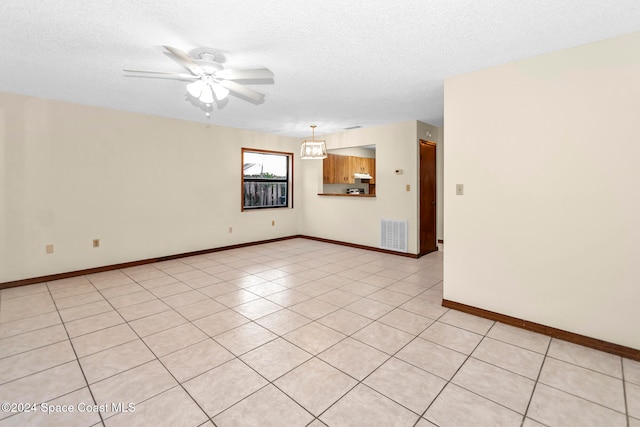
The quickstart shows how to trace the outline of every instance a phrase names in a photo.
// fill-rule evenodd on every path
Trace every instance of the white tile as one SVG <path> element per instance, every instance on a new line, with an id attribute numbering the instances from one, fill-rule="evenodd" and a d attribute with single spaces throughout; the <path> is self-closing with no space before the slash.
<path id="1" fill-rule="evenodd" d="M 238 359 L 234 359 L 184 383 L 184 387 L 197 403 L 204 409 L 208 416 L 213 417 L 255 392 L 267 384 L 266 380 Z"/>
<path id="2" fill-rule="evenodd" d="M 123 412 L 105 420 L 106 427 L 141 427 L 166 425 L 174 427 L 188 427 L 197 426 L 206 421 L 208 417 L 197 405 L 189 395 L 180 387 L 175 387 L 134 406 L 135 411 L 129 412 Z"/>
<path id="3" fill-rule="evenodd" d="M 420 337 L 453 350 L 466 354 L 470 354 L 477 346 L 481 340 L 482 336 L 464 329 L 436 321 L 423 332 Z"/>
<path id="4" fill-rule="evenodd" d="M 268 385 L 237 404 L 218 415 L 213 419 L 216 424 L 222 426 L 253 427 L 259 427 L 302 426 L 306 426 L 314 417 L 294 401 L 272 385 Z"/>
<path id="5" fill-rule="evenodd" d="M 100 405 L 107 404 L 109 408 L 111 404 L 120 402 L 138 404 L 162 392 L 170 389 L 179 384 L 176 381 L 171 375 L 162 365 L 159 361 L 154 360 L 129 370 L 120 373 L 90 385 L 97 404 Z M 102 416 L 107 417 L 116 415 L 108 409 Z"/>
<path id="6" fill-rule="evenodd" d="M 494 323 L 493 321 L 469 314 L 454 310 L 450 310 L 442 316 L 439 321 L 482 335 L 486 334 Z"/>
<path id="7" fill-rule="evenodd" d="M 579 345 L 556 339 L 553 339 L 549 348 L 548 356 L 611 376 L 618 378 L 622 378 L 622 364 L 621 357 Z"/>
<path id="8" fill-rule="evenodd" d="M 539 383 L 536 388 L 526 416 L 545 425 L 551 426 L 574 427 L 626 427 L 626 415 L 608 408 Z"/>
<path id="9" fill-rule="evenodd" d="M 352 338 L 348 337 L 318 355 L 319 358 L 355 378 L 359 380 L 363 379 L 386 361 L 389 357 L 389 355 Z"/>
<path id="10" fill-rule="evenodd" d="M 640 386 L 640 361 L 631 360 L 629 359 L 623 358 L 624 380 L 633 383 Z"/>
<path id="11" fill-rule="evenodd" d="M 487 336 L 503 342 L 518 346 L 538 353 L 545 354 L 549 345 L 551 339 L 550 337 L 505 324 L 497 322 L 495 324 L 488 333 Z"/>
<path id="12" fill-rule="evenodd" d="M 315 355 L 327 349 L 345 338 L 345 335 L 330 328 L 315 322 L 313 322 L 297 329 L 285 335 L 284 338 L 294 344 L 308 352 Z"/>
<path id="13" fill-rule="evenodd" d="M 538 376 L 544 357 L 543 355 L 529 350 L 489 338 L 485 338 L 471 355 L 473 357 L 531 379 L 535 380 Z"/>
<path id="14" fill-rule="evenodd" d="M 463 354 L 420 338 L 417 338 L 410 343 L 396 354 L 396 357 L 418 367 L 447 380 L 451 378 L 468 357 Z"/>
<path id="15" fill-rule="evenodd" d="M 89 355 L 80 359 L 80 363 L 82 367 L 89 384 L 99 381 L 124 371 L 156 359 L 153 354 L 142 341 L 138 339 L 100 352 Z"/>
<path id="16" fill-rule="evenodd" d="M 452 380 L 452 382 L 466 389 L 502 405 L 519 413 L 524 414 L 533 392 L 535 381 L 478 360 L 471 357 L 467 362 L 463 364 Z"/>
<path id="17" fill-rule="evenodd" d="M 422 414 L 436 397 L 446 384 L 445 380 L 396 358 L 392 358 L 384 364 L 364 380 L 365 384 L 382 394 L 418 414 Z"/>
<path id="18" fill-rule="evenodd" d="M 282 377 L 275 381 L 275 385 L 300 404 L 308 411 L 317 416 L 323 412 L 356 385 L 357 381 L 322 361 L 314 357 Z"/>
<path id="19" fill-rule="evenodd" d="M 74 391 L 87 386 L 83 375 L 77 361 L 72 361 L 62 365 L 0 385 L 0 395 L 3 401 L 10 402 L 46 402 Z M 0 411 L 0 419 L 10 415 Z"/>
<path id="20" fill-rule="evenodd" d="M 204 340 L 208 338 L 206 334 L 192 324 L 188 323 L 168 329 L 143 338 L 145 342 L 155 354 L 158 358 L 168 354 Z"/>
<path id="21" fill-rule="evenodd" d="M 640 419 L 640 385 L 630 383 L 626 383 L 626 397 L 629 415 L 635 418 Z"/>
<path id="22" fill-rule="evenodd" d="M 69 362 L 76 359 L 75 354 L 68 339 L 57 343 L 45 346 L 4 358 L 0 359 L 0 384 L 6 383 L 13 380 L 38 372 Z"/>
<path id="23" fill-rule="evenodd" d="M 441 427 L 472 427 L 479 426 L 520 427 L 524 416 L 455 385 L 449 383 L 424 415 L 425 419 Z"/>
<path id="24" fill-rule="evenodd" d="M 334 405 L 319 418 L 329 426 L 378 426 L 411 427 L 417 422 L 419 415 L 412 412 L 407 409 L 368 387 L 361 384 L 356 387 Z"/>
<path id="25" fill-rule="evenodd" d="M 179 382 L 183 382 L 214 368 L 233 359 L 234 355 L 228 351 L 211 339 L 208 339 L 197 343 L 175 352 L 161 358 L 162 362 L 165 366 L 176 378 Z"/>
<path id="26" fill-rule="evenodd" d="M 216 336 L 215 340 L 234 354 L 238 356 L 277 338 L 277 335 L 255 323 L 251 322 L 243 325 Z"/>
<path id="27" fill-rule="evenodd" d="M 545 361 L 542 371 L 540 375 L 539 382 L 588 400 L 621 412 L 625 412 L 624 395 L 622 380 L 548 357 Z"/>

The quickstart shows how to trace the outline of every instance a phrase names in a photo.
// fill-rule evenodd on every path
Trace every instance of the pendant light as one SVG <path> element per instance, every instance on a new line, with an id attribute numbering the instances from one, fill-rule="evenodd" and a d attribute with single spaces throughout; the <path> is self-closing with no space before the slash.
<path id="1" fill-rule="evenodd" d="M 312 131 L 312 136 L 311 140 L 303 140 L 301 147 L 301 159 L 323 159 L 327 158 L 326 144 L 325 140 L 315 140 L 315 131 L 316 125 L 311 125 Z"/>

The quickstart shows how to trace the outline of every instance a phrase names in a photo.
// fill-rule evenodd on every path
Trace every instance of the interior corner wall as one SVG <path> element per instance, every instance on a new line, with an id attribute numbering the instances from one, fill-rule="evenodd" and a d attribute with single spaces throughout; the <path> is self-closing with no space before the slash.
<path id="1" fill-rule="evenodd" d="M 640 148 L 637 125 L 640 108 L 640 33 L 635 33 L 448 79 L 445 83 L 445 125 L 447 140 L 445 159 L 445 214 L 446 256 L 444 260 L 444 298 L 450 300 L 640 350 L 640 312 L 637 305 L 640 300 L 640 200 L 636 186 L 640 181 Z M 455 195 L 455 184 L 464 184 L 464 195 Z"/>
<path id="2" fill-rule="evenodd" d="M 303 211 L 300 223 L 302 234 L 310 236 L 346 242 L 373 247 L 380 247 L 380 219 L 408 220 L 408 253 L 417 254 L 418 228 L 417 218 L 418 202 L 417 155 L 418 151 L 417 130 L 416 121 L 404 122 L 358 129 L 337 133 L 323 135 L 329 150 L 334 149 L 370 145 L 376 145 L 376 197 L 352 197 L 318 196 L 322 191 L 322 161 L 312 160 L 305 160 L 302 179 L 303 190 L 302 195 Z M 395 175 L 395 169 L 403 169 L 402 175 Z M 406 191 L 406 185 L 410 185 L 410 190 Z"/>
<path id="3" fill-rule="evenodd" d="M 299 171 L 294 169 L 294 209 L 271 209 L 241 212 L 241 147 L 293 152 L 295 168 L 299 165 L 299 141 L 293 138 L 86 106 L 4 93 L 0 93 L 0 277 L 0 282 L 10 281 L 168 255 L 294 235 L 298 234 L 301 189 Z M 46 244 L 54 244 L 54 254 L 45 254 Z M 92 248 L 92 239 L 100 239 L 100 248 Z"/>

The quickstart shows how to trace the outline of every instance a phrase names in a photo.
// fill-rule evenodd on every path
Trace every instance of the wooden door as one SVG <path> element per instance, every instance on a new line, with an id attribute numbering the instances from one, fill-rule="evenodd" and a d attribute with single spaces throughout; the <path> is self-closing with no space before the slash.
<path id="1" fill-rule="evenodd" d="M 437 216 L 436 195 L 436 144 L 433 142 L 420 140 L 420 243 L 420 256 L 430 252 L 437 251 L 436 220 Z"/>

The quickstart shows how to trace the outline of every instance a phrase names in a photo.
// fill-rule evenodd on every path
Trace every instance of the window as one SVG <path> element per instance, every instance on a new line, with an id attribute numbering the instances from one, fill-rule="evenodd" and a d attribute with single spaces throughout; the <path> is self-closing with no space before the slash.
<path id="1" fill-rule="evenodd" d="M 242 185 L 242 210 L 266 208 L 286 208 L 293 206 L 291 193 L 292 187 L 293 153 L 271 151 L 242 148 L 242 157 L 243 176 Z"/>

